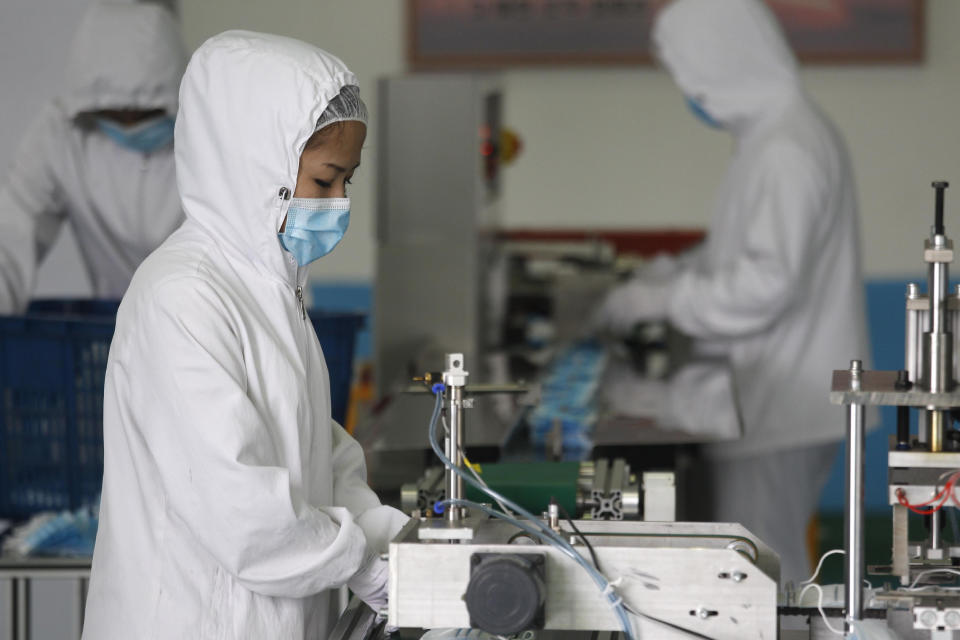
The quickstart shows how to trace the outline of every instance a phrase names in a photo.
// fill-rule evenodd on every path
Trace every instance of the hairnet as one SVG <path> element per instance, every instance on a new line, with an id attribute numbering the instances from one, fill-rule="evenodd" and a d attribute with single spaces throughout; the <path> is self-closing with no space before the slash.
<path id="1" fill-rule="evenodd" d="M 366 105 L 360 97 L 359 87 L 355 85 L 345 85 L 337 96 L 332 99 L 318 120 L 315 131 L 318 131 L 336 122 L 351 121 L 357 121 L 368 124 L 368 113 Z"/>

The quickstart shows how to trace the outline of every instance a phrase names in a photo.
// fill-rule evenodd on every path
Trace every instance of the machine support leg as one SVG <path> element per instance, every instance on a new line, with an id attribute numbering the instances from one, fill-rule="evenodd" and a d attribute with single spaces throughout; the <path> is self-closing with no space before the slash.
<path id="1" fill-rule="evenodd" d="M 846 480 L 845 539 L 845 598 L 846 622 L 859 621 L 863 616 L 863 590 L 864 568 L 863 540 L 864 480 L 864 456 L 865 418 L 864 405 L 852 404 L 848 406 L 845 468 Z"/>

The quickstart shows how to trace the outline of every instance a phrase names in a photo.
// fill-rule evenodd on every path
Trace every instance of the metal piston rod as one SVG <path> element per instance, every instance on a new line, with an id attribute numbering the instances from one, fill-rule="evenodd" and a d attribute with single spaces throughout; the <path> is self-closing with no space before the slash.
<path id="1" fill-rule="evenodd" d="M 446 355 L 446 367 L 443 373 L 443 380 L 449 392 L 449 412 L 450 416 L 449 433 L 446 440 L 446 453 L 449 459 L 460 469 L 463 465 L 463 457 L 462 452 L 465 447 L 464 413 L 463 392 L 468 374 L 464 365 L 464 357 L 462 353 L 455 353 Z M 445 469 L 445 476 L 446 497 L 450 500 L 459 500 L 464 498 L 463 483 L 462 478 L 450 469 Z M 450 505 L 446 510 L 446 519 L 450 522 L 459 522 L 462 517 L 462 507 Z"/>
<path id="2" fill-rule="evenodd" d="M 953 259 L 952 242 L 946 237 L 943 222 L 943 193 L 948 183 L 938 182 L 933 185 L 937 191 L 936 218 L 931 239 L 926 242 L 924 257 L 929 266 L 928 273 L 928 294 L 930 301 L 930 311 L 928 321 L 928 330 L 924 335 L 923 350 L 927 391 L 934 393 L 943 393 L 951 390 L 953 383 L 953 334 L 947 320 L 948 299 L 949 264 Z M 946 428 L 949 424 L 949 418 L 944 411 L 927 408 L 927 422 L 929 429 L 929 450 L 935 453 L 942 452 Z M 942 513 L 938 510 L 930 515 L 930 549 L 937 550 L 941 549 L 940 528 Z"/>

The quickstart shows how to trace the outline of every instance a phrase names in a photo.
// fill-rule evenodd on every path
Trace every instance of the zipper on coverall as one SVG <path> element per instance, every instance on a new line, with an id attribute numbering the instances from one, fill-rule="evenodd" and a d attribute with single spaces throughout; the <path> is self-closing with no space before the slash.
<path id="1" fill-rule="evenodd" d="M 295 296 L 296 296 L 301 314 L 301 319 L 306 320 L 305 304 L 304 306 L 302 287 L 298 284 L 295 289 Z M 290 190 L 286 187 L 281 187 L 277 196 L 282 200 L 289 200 L 291 196 Z"/>

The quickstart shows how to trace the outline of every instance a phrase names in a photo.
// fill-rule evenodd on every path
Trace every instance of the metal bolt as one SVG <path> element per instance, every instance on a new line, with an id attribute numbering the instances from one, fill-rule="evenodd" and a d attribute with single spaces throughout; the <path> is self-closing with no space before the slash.
<path id="1" fill-rule="evenodd" d="M 851 390 L 858 391 L 860 390 L 860 384 L 862 369 L 862 360 L 851 360 L 850 371 L 851 376 L 850 381 L 850 386 Z"/>
<path id="2" fill-rule="evenodd" d="M 908 371 L 904 370 L 899 370 L 897 373 L 897 379 L 894 386 L 895 389 L 902 391 L 910 389 L 912 385 L 911 384 L 909 379 L 909 375 Z"/>
<path id="3" fill-rule="evenodd" d="M 382 553 L 381 555 L 380 553 L 379 559 L 383 561 L 388 561 L 389 559 L 389 554 L 387 553 Z"/>
<path id="4" fill-rule="evenodd" d="M 555 531 L 559 531 L 559 508 L 557 502 L 551 502 L 548 508 L 548 520 L 550 528 Z"/>
<path id="5" fill-rule="evenodd" d="M 704 620 L 709 619 L 710 615 L 709 611 L 703 607 L 697 608 L 697 617 Z"/>
<path id="6" fill-rule="evenodd" d="M 909 283 L 907 286 L 907 299 L 917 299 L 920 295 L 920 291 L 918 283 Z M 958 289 L 960 289 L 960 285 L 958 285 Z"/>
<path id="7" fill-rule="evenodd" d="M 733 582 L 739 583 L 747 578 L 747 574 L 743 572 L 739 571 L 735 571 L 732 575 Z"/>

